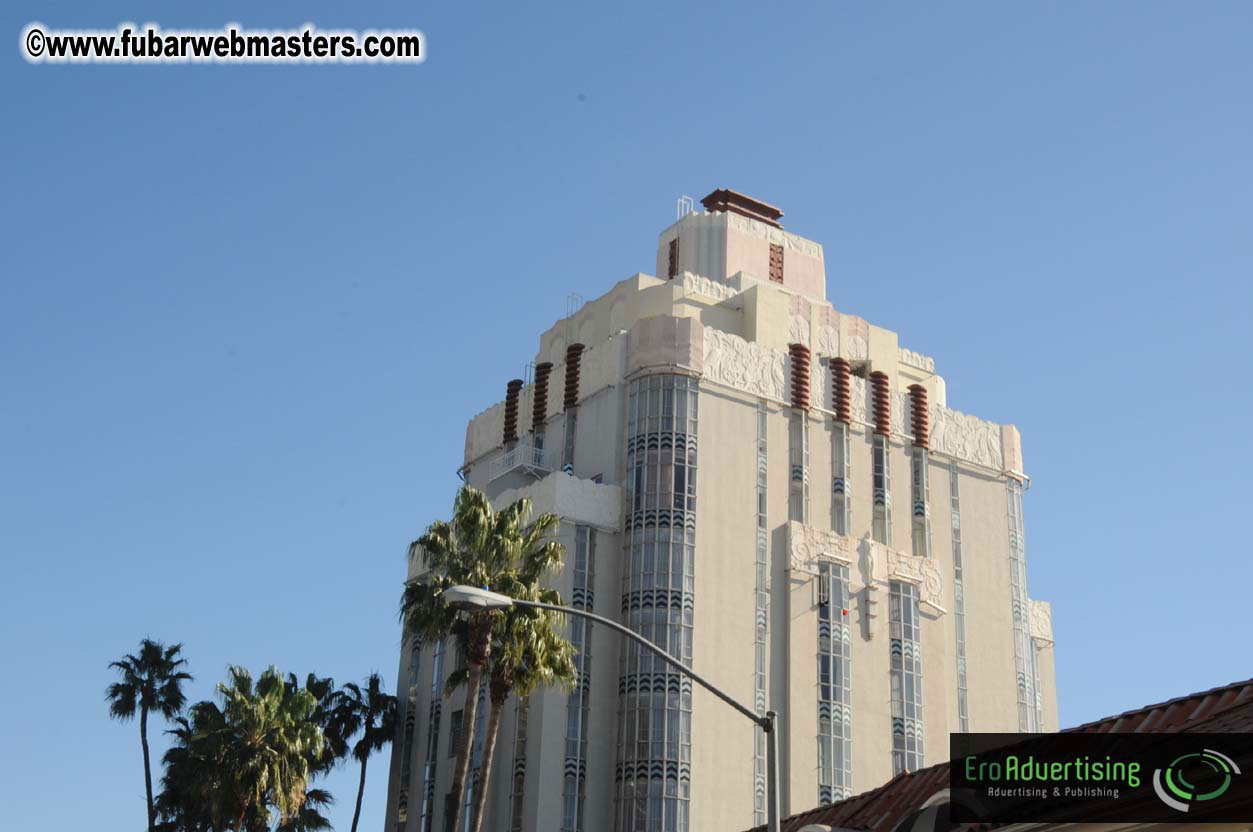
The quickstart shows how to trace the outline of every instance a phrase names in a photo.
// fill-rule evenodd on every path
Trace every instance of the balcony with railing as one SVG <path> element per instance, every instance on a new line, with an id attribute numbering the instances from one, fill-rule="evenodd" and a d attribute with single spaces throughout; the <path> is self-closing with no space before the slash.
<path id="1" fill-rule="evenodd" d="M 521 443 L 501 451 L 490 463 L 490 480 L 494 480 L 515 471 L 520 471 L 541 478 L 553 470 L 552 453 L 534 445 Z"/>

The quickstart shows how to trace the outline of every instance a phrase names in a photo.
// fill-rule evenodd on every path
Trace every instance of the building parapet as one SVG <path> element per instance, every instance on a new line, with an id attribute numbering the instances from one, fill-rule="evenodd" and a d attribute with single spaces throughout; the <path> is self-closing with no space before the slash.
<path id="1" fill-rule="evenodd" d="M 503 491 L 493 502 L 502 507 L 526 497 L 532 501 L 533 516 L 542 513 L 554 513 L 567 522 L 591 526 L 601 530 L 616 533 L 621 529 L 622 490 L 619 486 L 599 483 L 560 472 L 554 472 L 533 483 L 520 488 Z"/>

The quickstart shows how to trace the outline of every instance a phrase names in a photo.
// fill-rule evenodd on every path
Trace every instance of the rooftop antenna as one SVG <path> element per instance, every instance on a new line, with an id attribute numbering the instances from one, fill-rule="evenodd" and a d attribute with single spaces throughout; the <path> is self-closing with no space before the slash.
<path id="1" fill-rule="evenodd" d="M 695 209 L 695 199 L 689 196 L 683 195 L 677 199 L 677 215 L 676 220 L 681 219 L 688 214 L 693 213 Z"/>
<path id="2" fill-rule="evenodd" d="M 573 318 L 576 313 L 581 309 L 585 302 L 584 298 L 581 294 L 572 292 L 567 295 L 566 302 L 566 327 L 568 340 L 574 337 L 574 323 Z"/>

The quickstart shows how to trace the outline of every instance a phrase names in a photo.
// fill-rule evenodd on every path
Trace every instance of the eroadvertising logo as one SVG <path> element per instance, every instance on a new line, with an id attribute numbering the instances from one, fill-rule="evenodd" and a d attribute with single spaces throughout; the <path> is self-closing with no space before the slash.
<path id="1" fill-rule="evenodd" d="M 1212 749 L 1207 748 L 1202 751 L 1182 755 L 1165 767 L 1156 769 L 1153 776 L 1153 785 L 1156 793 L 1163 803 L 1180 812 L 1188 813 L 1193 802 L 1198 803 L 1216 799 L 1224 795 L 1232 784 L 1233 777 L 1242 773 L 1237 764 L 1228 756 Z M 1206 790 L 1194 783 L 1216 779 L 1216 785 Z"/>
<path id="2" fill-rule="evenodd" d="M 1081 822 L 1241 822 L 1253 816 L 1253 778 L 1240 776 L 1253 762 L 1253 734 L 1124 734 L 1067 732 L 1056 734 L 951 734 L 950 785 L 952 821 L 956 823 Z"/>

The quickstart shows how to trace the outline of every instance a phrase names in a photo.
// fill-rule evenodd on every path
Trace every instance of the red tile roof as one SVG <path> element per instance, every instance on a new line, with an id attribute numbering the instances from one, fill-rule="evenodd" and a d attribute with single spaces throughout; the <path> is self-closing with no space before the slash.
<path id="1" fill-rule="evenodd" d="M 1185 731 L 1212 732 L 1253 732 L 1253 678 L 1130 711 L 1068 729 L 1062 732 L 1117 733 L 1172 733 Z M 808 824 L 820 824 L 838 828 L 886 832 L 949 784 L 949 768 L 946 762 L 913 772 L 900 774 L 878 788 L 833 804 L 820 807 L 789 817 L 782 822 L 783 832 L 796 832 Z"/>

